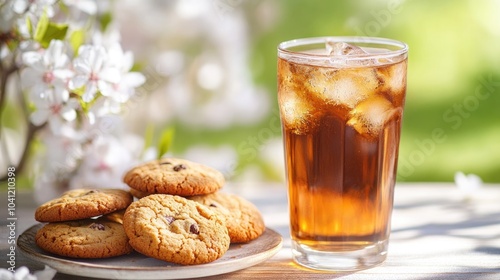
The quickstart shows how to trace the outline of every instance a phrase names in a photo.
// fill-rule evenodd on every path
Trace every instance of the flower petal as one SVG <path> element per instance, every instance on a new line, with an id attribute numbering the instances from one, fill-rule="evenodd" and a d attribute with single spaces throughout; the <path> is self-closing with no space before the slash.
<path id="1" fill-rule="evenodd" d="M 72 121 L 76 119 L 77 115 L 75 110 L 69 106 L 63 106 L 63 107 L 60 112 L 61 117 L 67 121 Z"/>
<path id="2" fill-rule="evenodd" d="M 63 67 L 65 62 L 66 64 L 67 62 L 67 57 L 65 57 L 64 50 L 64 44 L 62 41 L 58 40 L 51 40 L 50 44 L 43 56 L 45 66 L 49 66 L 50 65 L 56 67 Z"/>
<path id="3" fill-rule="evenodd" d="M 97 86 L 94 84 L 96 83 L 89 83 L 86 85 L 85 92 L 82 97 L 82 100 L 87 103 L 91 101 L 92 101 L 95 96 L 97 91 Z"/>
<path id="4" fill-rule="evenodd" d="M 126 74 L 125 74 L 122 79 L 122 80 L 126 85 L 126 86 L 135 88 L 140 86 L 145 83 L 146 79 L 144 75 L 142 73 L 136 72 L 131 72 Z"/>
<path id="5" fill-rule="evenodd" d="M 85 59 L 81 57 L 77 57 L 79 58 L 75 58 L 73 62 L 73 66 L 75 71 L 80 74 L 90 74 L 92 71 L 91 66 L 90 66 L 88 61 Z"/>
<path id="6" fill-rule="evenodd" d="M 30 119 L 33 124 L 37 126 L 39 126 L 45 123 L 48 119 L 50 115 L 50 110 L 46 109 L 40 109 L 34 112 L 30 115 Z"/>
<path id="7" fill-rule="evenodd" d="M 77 2 L 77 7 L 81 10 L 85 12 L 90 15 L 94 15 L 96 13 L 97 9 L 97 5 L 95 1 L 91 0 L 81 0 Z"/>
<path id="8" fill-rule="evenodd" d="M 110 83 L 101 80 L 97 82 L 98 86 L 99 89 L 102 95 L 105 96 L 110 97 L 114 95 L 115 91 Z"/>
<path id="9" fill-rule="evenodd" d="M 74 76 L 74 72 L 68 69 L 56 69 L 52 72 L 55 77 L 64 81 L 65 81 L 70 78 Z"/>
<path id="10" fill-rule="evenodd" d="M 121 74 L 118 68 L 113 67 L 107 68 L 106 68 L 99 72 L 99 79 L 110 83 L 116 83 L 120 82 L 121 78 Z"/>
<path id="11" fill-rule="evenodd" d="M 85 85 L 89 82 L 89 77 L 86 75 L 79 75 L 75 76 L 70 80 L 69 87 L 71 89 L 77 89 Z"/>
<path id="12" fill-rule="evenodd" d="M 22 60 L 24 64 L 30 66 L 38 62 L 42 59 L 42 57 L 40 53 L 31 51 L 32 52 L 26 52 L 22 54 Z"/>

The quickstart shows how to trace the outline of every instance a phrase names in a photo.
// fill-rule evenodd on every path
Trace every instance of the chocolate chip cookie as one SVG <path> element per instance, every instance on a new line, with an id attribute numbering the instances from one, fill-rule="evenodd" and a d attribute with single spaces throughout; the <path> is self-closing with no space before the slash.
<path id="1" fill-rule="evenodd" d="M 264 232 L 265 226 L 263 218 L 260 212 L 256 206 L 247 200 L 237 195 L 220 192 L 211 194 L 189 197 L 189 199 L 196 201 L 208 207 L 212 210 L 218 213 L 224 217 L 230 238 L 231 243 L 239 243 L 248 242 L 257 238 Z"/>
<path id="2" fill-rule="evenodd" d="M 132 195 L 126 191 L 118 189 L 77 189 L 66 192 L 60 197 L 45 203 L 38 207 L 35 212 L 35 219 L 40 222 L 56 222 L 83 219 L 89 218 L 113 212 L 127 207 L 133 200 Z"/>
<path id="3" fill-rule="evenodd" d="M 222 188 L 225 182 L 223 174 L 217 170 L 201 164 L 182 159 L 172 158 L 164 158 L 162 159 L 149 162 L 136 167 L 127 172 L 124 177 L 124 182 L 134 189 L 148 193 L 158 193 L 185 196 L 199 195 L 212 193 Z"/>
<path id="4" fill-rule="evenodd" d="M 206 207 L 198 203 L 179 196 L 160 194 L 152 194 L 132 203 L 126 210 L 123 221 L 125 231 L 130 240 L 129 242 L 134 249 L 143 254 L 151 257 L 169 262 L 185 265 L 208 263 L 219 258 L 228 250 L 230 243 L 228 232 L 222 218 Z"/>
<path id="5" fill-rule="evenodd" d="M 51 253 L 67 257 L 80 258 L 107 258 L 131 253 L 133 250 L 129 243 L 122 225 L 117 223 L 100 219 L 85 219 L 85 220 L 51 223 L 44 225 L 37 233 L 35 237 L 36 244 L 42 249 Z"/>

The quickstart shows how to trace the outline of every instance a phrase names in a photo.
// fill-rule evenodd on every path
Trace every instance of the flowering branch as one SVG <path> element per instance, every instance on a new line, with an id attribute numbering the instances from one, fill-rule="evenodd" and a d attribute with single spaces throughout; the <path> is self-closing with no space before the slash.
<path id="1" fill-rule="evenodd" d="M 49 185 L 63 188 L 108 185 L 105 178 L 112 178 L 114 186 L 120 182 L 125 163 L 132 164 L 136 155 L 132 155 L 117 137 L 123 140 L 127 136 L 113 134 L 113 129 L 101 129 L 110 116 L 120 114 L 122 105 L 134 95 L 135 89 L 145 82 L 145 77 L 140 73 L 131 71 L 133 64 L 133 53 L 123 51 L 116 31 L 109 27 L 109 14 L 105 15 L 106 21 L 98 21 L 104 11 L 99 11 L 96 1 L 48 0 L 6 0 L 0 4 L 0 55 L 2 59 L 1 67 L 0 102 L 0 119 L 6 102 L 7 90 L 7 83 L 14 73 L 19 73 L 20 78 L 21 92 L 14 93 L 21 99 L 22 108 L 25 113 L 27 124 L 26 140 L 16 170 L 21 171 L 27 162 L 31 142 L 38 136 L 44 146 L 44 153 L 35 158 L 40 168 L 36 173 L 35 188 Z M 89 184 L 88 178 L 95 178 L 100 180 Z M 120 123 L 114 123 L 115 128 Z"/>

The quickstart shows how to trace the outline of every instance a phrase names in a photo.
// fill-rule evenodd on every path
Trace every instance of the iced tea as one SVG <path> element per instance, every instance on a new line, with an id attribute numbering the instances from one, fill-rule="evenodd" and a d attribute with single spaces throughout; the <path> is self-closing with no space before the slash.
<path id="1" fill-rule="evenodd" d="M 280 45 L 278 61 L 278 97 L 283 130 L 292 242 L 296 261 L 309 267 L 321 269 L 354 270 L 375 265 L 385 259 L 389 235 L 401 124 L 406 87 L 407 54 L 405 45 L 396 50 L 394 46 L 382 46 L 384 42 L 370 43 L 367 37 L 347 45 L 348 38 L 314 38 L 314 47 L 295 50 Z M 299 41 L 293 41 L 288 45 L 299 46 Z"/>

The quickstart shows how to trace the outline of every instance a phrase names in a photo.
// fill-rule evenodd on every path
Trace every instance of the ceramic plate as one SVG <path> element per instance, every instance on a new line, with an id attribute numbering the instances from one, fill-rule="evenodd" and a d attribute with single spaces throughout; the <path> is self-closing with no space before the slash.
<path id="1" fill-rule="evenodd" d="M 104 259 L 74 259 L 63 257 L 43 251 L 35 244 L 35 234 L 44 224 L 37 224 L 28 229 L 18 237 L 18 246 L 27 257 L 33 260 L 49 266 L 61 273 L 89 277 L 113 279 L 181 279 L 212 276 L 232 272 L 253 266 L 270 258 L 280 250 L 282 245 L 282 236 L 268 227 L 259 238 L 247 243 L 231 245 L 228 251 L 219 259 L 210 263 L 199 265 L 182 266 L 150 258 L 136 252 L 123 256 Z"/>

